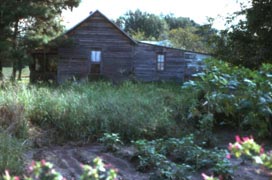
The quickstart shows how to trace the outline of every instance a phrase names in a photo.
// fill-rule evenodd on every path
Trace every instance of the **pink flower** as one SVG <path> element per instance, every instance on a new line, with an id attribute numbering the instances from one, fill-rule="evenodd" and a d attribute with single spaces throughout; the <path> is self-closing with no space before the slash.
<path id="1" fill-rule="evenodd" d="M 231 158 L 231 154 L 228 153 L 226 156 L 227 159 L 230 159 Z"/>
<path id="2" fill-rule="evenodd" d="M 233 144 L 231 143 L 229 143 L 228 149 L 231 151 L 233 147 Z"/>
<path id="3" fill-rule="evenodd" d="M 237 135 L 235 136 L 236 142 L 241 143 L 242 142 L 239 136 Z"/>
<path id="4" fill-rule="evenodd" d="M 31 165 L 33 168 L 36 164 L 36 162 L 34 161 L 33 162 L 32 160 Z"/>
<path id="5" fill-rule="evenodd" d="M 20 179 L 17 175 L 16 177 L 15 175 L 14 180 L 20 180 Z"/>
<path id="6" fill-rule="evenodd" d="M 235 147 L 237 150 L 242 148 L 240 144 L 236 144 Z"/>
<path id="7" fill-rule="evenodd" d="M 244 137 L 242 138 L 244 142 L 247 141 L 251 140 L 250 139 L 249 137 Z"/>
<path id="8" fill-rule="evenodd" d="M 204 173 L 201 174 L 204 180 L 206 180 L 210 178 L 209 176 L 208 176 Z"/>
<path id="9" fill-rule="evenodd" d="M 264 148 L 262 146 L 260 149 L 260 152 L 258 153 L 263 154 L 264 152 Z"/>
<path id="10" fill-rule="evenodd" d="M 41 165 L 44 166 L 46 165 L 46 162 L 43 158 L 41 161 Z"/>
<path id="11" fill-rule="evenodd" d="M 33 166 L 29 166 L 28 169 L 29 172 L 32 172 L 33 170 Z"/>
<path id="12" fill-rule="evenodd" d="M 112 168 L 113 167 L 112 164 L 108 163 L 109 164 L 105 164 L 104 167 L 107 168 Z"/>
<path id="13" fill-rule="evenodd" d="M 116 168 L 111 168 L 117 173 L 120 171 Z"/>

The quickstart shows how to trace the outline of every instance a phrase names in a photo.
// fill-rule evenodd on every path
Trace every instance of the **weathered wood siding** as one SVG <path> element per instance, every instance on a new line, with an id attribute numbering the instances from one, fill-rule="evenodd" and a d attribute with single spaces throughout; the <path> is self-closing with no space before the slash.
<path id="1" fill-rule="evenodd" d="M 136 79 L 144 81 L 155 81 L 166 80 L 183 81 L 184 77 L 185 68 L 186 66 L 184 59 L 184 54 L 182 50 L 181 50 L 148 44 L 143 43 L 139 43 L 137 47 L 136 46 L 134 61 L 134 73 L 136 77 Z M 158 71 L 157 68 L 157 55 L 159 54 L 164 54 L 165 56 L 165 62 L 164 64 L 165 66 L 163 71 Z"/>
<path id="2" fill-rule="evenodd" d="M 73 47 L 60 47 L 59 50 L 58 75 L 58 83 L 62 82 L 70 78 L 75 77 L 79 79 L 83 79 L 89 77 L 91 63 L 90 58 L 90 54 L 92 50 L 100 50 L 102 58 L 100 68 L 101 75 L 113 80 L 118 80 L 123 79 L 128 77 L 128 75 L 132 70 L 134 50 L 134 45 L 132 41 L 126 36 L 115 26 L 106 18 L 98 12 L 94 13 L 80 24 L 66 34 L 70 38 L 74 41 Z"/>
<path id="3" fill-rule="evenodd" d="M 211 57 L 211 56 L 207 54 L 197 53 L 198 52 L 185 51 L 184 54 L 184 58 L 186 63 L 185 76 L 185 80 L 190 79 L 192 76 L 192 74 L 203 71 L 205 67 L 204 60 Z"/>

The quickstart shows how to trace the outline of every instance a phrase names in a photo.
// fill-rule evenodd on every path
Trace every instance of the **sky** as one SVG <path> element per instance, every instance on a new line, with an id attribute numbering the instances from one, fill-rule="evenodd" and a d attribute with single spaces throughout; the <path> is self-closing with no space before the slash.
<path id="1" fill-rule="evenodd" d="M 110 19 L 116 19 L 130 10 L 134 11 L 139 8 L 142 11 L 159 15 L 162 14 L 164 15 L 172 13 L 177 17 L 188 17 L 196 22 L 196 23 L 203 24 L 207 23 L 207 17 L 211 17 L 216 19 L 214 23 L 214 28 L 220 29 L 224 29 L 224 23 L 223 18 L 229 14 L 234 12 L 240 10 L 240 6 L 237 0 L 83 0 L 78 7 L 73 9 L 73 11 L 68 10 L 63 12 L 64 24 L 68 30 L 69 29 L 88 16 L 91 11 L 99 10 Z"/>

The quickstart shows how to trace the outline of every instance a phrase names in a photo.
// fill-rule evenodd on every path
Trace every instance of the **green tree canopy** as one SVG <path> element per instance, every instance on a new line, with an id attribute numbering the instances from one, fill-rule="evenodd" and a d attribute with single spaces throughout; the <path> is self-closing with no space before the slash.
<path id="1" fill-rule="evenodd" d="M 196 51 L 200 51 L 201 47 L 200 41 L 200 37 L 199 36 L 195 34 L 195 28 L 189 27 L 185 28 L 179 28 L 171 30 L 169 34 L 169 38 L 171 42 L 172 42 L 174 47 L 189 50 Z"/>
<path id="2" fill-rule="evenodd" d="M 187 17 L 176 17 L 172 14 L 167 14 L 169 15 L 164 16 L 164 19 L 168 25 L 170 30 L 174 29 L 190 27 L 198 27 L 199 25 L 189 18 Z"/>
<path id="3" fill-rule="evenodd" d="M 232 22 L 232 20 L 241 16 L 245 16 L 245 20 L 240 20 L 238 24 L 233 25 L 228 29 L 222 31 L 216 42 L 217 45 L 215 49 L 215 53 L 218 57 L 222 59 L 230 62 L 237 65 L 242 65 L 251 68 L 257 68 L 263 63 L 272 63 L 272 0 L 251 0 L 249 7 L 244 8 L 240 11 L 231 16 L 229 22 Z"/>
<path id="4" fill-rule="evenodd" d="M 116 22 L 123 29 L 131 35 L 140 33 L 144 34 L 145 38 L 150 40 L 151 39 L 160 39 L 164 32 L 168 30 L 168 27 L 166 23 L 163 19 L 156 15 L 145 12 L 143 12 L 138 9 L 134 13 L 133 11 L 129 11 L 122 16 L 119 17 Z"/>
<path id="5" fill-rule="evenodd" d="M 26 55 L 29 48 L 34 48 L 35 46 L 44 44 L 57 35 L 62 31 L 62 27 L 59 20 L 60 19 L 62 10 L 75 7 L 79 5 L 80 0 L 13 0 L 1 0 L 0 5 L 0 44 L 5 48 L 0 48 L 0 55 L 5 55 L 0 57 L 0 64 L 5 61 L 12 61 L 13 65 L 13 76 L 17 69 L 21 70 L 22 66 L 22 56 L 18 57 L 18 54 L 22 53 Z M 2 70 L 2 66 L 0 66 L 0 71 Z"/>
<path id="6" fill-rule="evenodd" d="M 176 17 L 172 14 L 158 16 L 158 15 L 148 13 L 137 10 L 135 12 L 129 11 L 124 15 L 119 17 L 116 22 L 122 29 L 130 34 L 134 38 L 138 40 L 169 40 L 174 48 L 180 48 L 208 53 L 211 51 L 212 47 L 211 39 L 214 37 L 217 31 L 212 28 L 210 24 L 206 25 L 199 25 L 189 18 L 183 17 Z"/>

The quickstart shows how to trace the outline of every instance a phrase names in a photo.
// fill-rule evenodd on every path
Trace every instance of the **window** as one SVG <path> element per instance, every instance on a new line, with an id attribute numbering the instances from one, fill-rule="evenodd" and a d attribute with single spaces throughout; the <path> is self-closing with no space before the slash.
<path id="1" fill-rule="evenodd" d="M 163 71 L 164 69 L 165 55 L 161 54 L 158 54 L 157 57 L 157 70 L 159 71 Z"/>
<path id="2" fill-rule="evenodd" d="M 97 50 L 93 50 L 92 52 L 91 50 L 91 62 L 98 63 L 102 62 L 101 61 L 101 51 Z"/>

